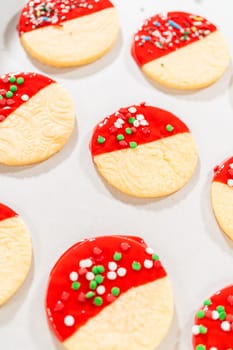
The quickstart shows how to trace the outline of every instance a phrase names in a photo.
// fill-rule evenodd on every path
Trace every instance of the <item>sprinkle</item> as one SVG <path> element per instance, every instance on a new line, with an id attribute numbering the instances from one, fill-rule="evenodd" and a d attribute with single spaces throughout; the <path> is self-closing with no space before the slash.
<path id="1" fill-rule="evenodd" d="M 157 254 L 153 254 L 152 257 L 153 262 L 154 261 L 158 261 L 159 260 L 159 256 Z"/>
<path id="2" fill-rule="evenodd" d="M 172 20 L 168 20 L 168 24 L 174 28 L 177 29 L 181 29 L 181 26 L 174 21 Z"/>
<path id="3" fill-rule="evenodd" d="M 141 270 L 141 266 L 140 262 L 134 261 L 132 264 L 132 269 L 136 271 L 140 271 Z"/>
<path id="4" fill-rule="evenodd" d="M 90 289 L 95 290 L 97 287 L 97 282 L 95 280 L 91 280 L 89 284 Z"/>
<path id="5" fill-rule="evenodd" d="M 167 124 L 166 126 L 166 130 L 169 132 L 171 132 L 175 129 L 174 128 L 171 124 Z"/>
<path id="6" fill-rule="evenodd" d="M 111 290 L 112 295 L 116 297 L 120 294 L 120 288 L 116 287 L 113 287 Z"/>
<path id="7" fill-rule="evenodd" d="M 212 303 L 210 299 L 208 299 L 204 301 L 203 304 L 203 305 L 208 306 L 212 305 Z"/>
<path id="8" fill-rule="evenodd" d="M 146 253 L 150 255 L 152 255 L 154 252 L 155 251 L 151 248 L 149 247 L 148 246 L 145 250 Z"/>
<path id="9" fill-rule="evenodd" d="M 78 280 L 78 273 L 74 271 L 72 271 L 69 276 L 70 280 L 74 282 Z"/>
<path id="10" fill-rule="evenodd" d="M 134 121 L 137 120 L 133 117 L 129 117 L 128 120 L 129 124 L 134 124 Z"/>
<path id="11" fill-rule="evenodd" d="M 91 259 L 84 259 L 79 262 L 79 266 L 82 268 L 88 268 L 92 266 L 92 264 L 93 264 Z"/>
<path id="12" fill-rule="evenodd" d="M 78 282 L 76 281 L 72 283 L 71 288 L 74 290 L 78 290 L 80 288 L 81 284 Z"/>
<path id="13" fill-rule="evenodd" d="M 151 36 L 147 36 L 143 35 L 141 36 L 142 40 L 147 41 L 151 41 L 152 37 L 151 39 Z"/>
<path id="14" fill-rule="evenodd" d="M 199 326 L 200 334 L 206 334 L 208 330 L 207 329 L 205 326 L 201 325 Z"/>
<path id="15" fill-rule="evenodd" d="M 108 266 L 109 270 L 113 271 L 117 270 L 117 264 L 114 262 L 109 262 Z"/>
<path id="16" fill-rule="evenodd" d="M 106 139 L 102 136 L 99 135 L 97 139 L 97 141 L 100 145 L 101 144 L 105 143 Z"/>
<path id="17" fill-rule="evenodd" d="M 105 293 L 106 289 L 103 285 L 99 285 L 96 290 L 97 294 L 102 295 Z"/>
<path id="18" fill-rule="evenodd" d="M 157 26 L 155 27 L 160 27 L 160 23 L 157 21 L 152 23 L 154 24 L 153 25 Z"/>
<path id="19" fill-rule="evenodd" d="M 137 147 L 137 143 L 134 141 L 133 141 L 129 143 L 130 147 L 130 148 L 135 149 Z"/>
<path id="20" fill-rule="evenodd" d="M 126 128 L 125 130 L 126 134 L 131 135 L 133 133 L 131 128 Z"/>
<path id="21" fill-rule="evenodd" d="M 9 82 L 11 83 L 15 83 L 16 82 L 16 78 L 14 76 L 10 76 L 12 77 L 9 77 Z"/>
<path id="22" fill-rule="evenodd" d="M 128 145 L 127 141 L 123 140 L 124 141 L 120 141 L 119 144 L 121 147 L 128 147 Z"/>
<path id="23" fill-rule="evenodd" d="M 29 100 L 29 96 L 26 94 L 25 94 L 21 96 L 21 100 L 25 102 Z"/>
<path id="24" fill-rule="evenodd" d="M 233 187 L 233 179 L 229 179 L 227 182 L 228 186 Z"/>
<path id="25" fill-rule="evenodd" d="M 117 272 L 117 273 L 119 277 L 123 277 L 127 274 L 127 270 L 124 268 L 122 267 L 118 269 Z"/>
<path id="26" fill-rule="evenodd" d="M 197 318 L 200 319 L 204 318 L 205 316 L 205 312 L 203 310 L 199 310 L 196 315 Z"/>
<path id="27" fill-rule="evenodd" d="M 113 259 L 116 261 L 120 261 L 122 258 L 122 254 L 119 252 L 115 252 L 113 256 Z"/>
<path id="28" fill-rule="evenodd" d="M 64 309 L 65 305 L 59 300 L 56 304 L 54 308 L 54 310 L 55 312 L 60 311 L 62 311 Z"/>
<path id="29" fill-rule="evenodd" d="M 75 320 L 73 316 L 69 315 L 65 316 L 64 320 L 64 324 L 69 327 L 71 327 L 75 324 Z"/>
<path id="30" fill-rule="evenodd" d="M 18 85 L 22 85 L 24 82 L 24 78 L 23 77 L 19 77 L 19 79 L 18 77 L 16 81 Z"/>
<path id="31" fill-rule="evenodd" d="M 10 91 L 9 90 L 6 94 L 6 98 L 12 98 L 13 97 L 13 93 Z"/>
<path id="32" fill-rule="evenodd" d="M 87 280 L 90 281 L 94 279 L 95 278 L 95 274 L 92 272 L 87 272 L 86 277 Z"/>
<path id="33" fill-rule="evenodd" d="M 213 311 L 212 314 L 212 319 L 215 320 L 219 319 L 219 313 L 217 311 Z"/>
<path id="34" fill-rule="evenodd" d="M 233 164 L 232 162 L 229 166 L 232 170 L 233 168 Z"/>
<path id="35" fill-rule="evenodd" d="M 206 346 L 202 344 L 200 344 L 196 346 L 195 350 L 206 350 Z"/>
<path id="36" fill-rule="evenodd" d="M 219 313 L 223 311 L 225 311 L 225 307 L 221 305 L 220 305 L 216 307 L 216 309 Z"/>
<path id="37" fill-rule="evenodd" d="M 11 85 L 10 87 L 10 91 L 14 93 L 14 91 L 15 93 L 18 89 L 16 85 Z"/>
<path id="38" fill-rule="evenodd" d="M 221 311 L 219 314 L 219 318 L 222 322 L 223 321 L 226 319 L 226 312 L 225 311 Z"/>
<path id="39" fill-rule="evenodd" d="M 116 137 L 118 141 L 120 141 L 124 140 L 124 135 L 122 134 L 118 134 Z"/>
<path id="40" fill-rule="evenodd" d="M 125 251 L 129 250 L 130 246 L 127 242 L 122 242 L 121 244 L 121 248 L 124 252 Z"/>
<path id="41" fill-rule="evenodd" d="M 232 306 L 233 306 L 233 295 L 229 295 L 227 299 L 228 303 Z"/>
<path id="42" fill-rule="evenodd" d="M 97 306 L 101 306 L 103 303 L 103 299 L 99 296 L 98 296 L 94 298 L 93 303 Z"/>
<path id="43" fill-rule="evenodd" d="M 133 124 L 134 127 L 139 127 L 140 126 L 140 122 L 137 120 L 135 120 Z"/>
<path id="44" fill-rule="evenodd" d="M 104 277 L 103 276 L 98 274 L 97 276 L 96 274 L 95 281 L 98 283 L 96 284 L 100 284 L 104 281 Z"/>
<path id="45" fill-rule="evenodd" d="M 80 292 L 78 296 L 78 301 L 82 302 L 82 303 L 86 301 L 86 297 L 84 292 Z"/>
<path id="46" fill-rule="evenodd" d="M 128 111 L 131 113 L 136 113 L 137 111 L 138 110 L 134 107 L 130 107 L 129 109 L 128 107 Z"/>
<path id="47" fill-rule="evenodd" d="M 93 250 L 93 254 L 98 256 L 98 255 L 102 254 L 103 251 L 98 247 L 94 247 Z"/>
<path id="48" fill-rule="evenodd" d="M 117 276 L 116 272 L 112 271 L 111 271 L 107 273 L 107 278 L 110 280 L 114 280 L 118 277 Z"/>
<path id="49" fill-rule="evenodd" d="M 60 298 L 62 301 L 67 301 L 69 299 L 70 295 L 68 292 L 64 291 L 63 291 Z"/>
<path id="50" fill-rule="evenodd" d="M 144 267 L 148 269 L 152 268 L 153 266 L 153 261 L 148 259 L 145 259 L 144 263 Z"/>
<path id="51" fill-rule="evenodd" d="M 225 321 L 221 323 L 221 328 L 222 330 L 227 332 L 231 330 L 231 326 L 229 322 L 227 321 Z"/>
<path id="52" fill-rule="evenodd" d="M 143 119 L 140 123 L 141 126 L 145 126 L 149 125 L 148 121 L 144 120 Z"/>
<path id="53" fill-rule="evenodd" d="M 218 350 L 218 348 L 214 347 L 212 347 L 208 350 Z M 229 348 L 229 350 L 230 350 L 230 349 Z"/>
<path id="54" fill-rule="evenodd" d="M 198 325 L 194 325 L 192 328 L 192 334 L 195 335 L 199 335 L 200 334 L 200 330 Z"/>
<path id="55" fill-rule="evenodd" d="M 94 297 L 95 296 L 95 292 L 91 291 L 87 292 L 85 296 L 87 298 L 85 299 L 90 299 Z"/>

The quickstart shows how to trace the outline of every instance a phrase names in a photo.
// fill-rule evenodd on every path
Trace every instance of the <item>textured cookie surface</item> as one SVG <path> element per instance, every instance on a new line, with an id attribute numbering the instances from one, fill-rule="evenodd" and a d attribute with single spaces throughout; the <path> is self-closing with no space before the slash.
<path id="1" fill-rule="evenodd" d="M 123 236 L 107 236 L 83 241 L 70 248 L 59 260 L 52 271 L 50 277 L 46 301 L 48 318 L 50 325 L 57 336 L 67 349 L 74 350 L 81 348 L 87 350 L 94 348 L 98 350 L 112 350 L 134 348 L 138 350 L 143 349 L 153 350 L 162 340 L 167 332 L 173 316 L 173 305 L 171 288 L 165 271 L 158 257 L 140 238 Z"/>
<path id="2" fill-rule="evenodd" d="M 55 66 L 66 67 L 86 64 L 96 60 L 102 56 L 111 49 L 117 37 L 119 29 L 117 11 L 111 2 L 107 0 L 101 0 L 97 1 L 93 0 L 82 1 L 78 0 L 64 0 L 54 1 L 50 0 L 44 1 L 30 0 L 22 11 L 19 22 L 19 30 L 21 41 L 28 53 L 43 63 Z"/>
<path id="3" fill-rule="evenodd" d="M 158 83 L 169 88 L 182 89 L 187 90 L 203 88 L 213 83 L 223 75 L 229 65 L 230 60 L 228 47 L 222 34 L 218 31 L 216 27 L 203 17 L 198 16 L 182 12 L 169 12 L 169 13 L 157 15 L 146 20 L 142 27 L 135 36 L 132 48 L 132 55 L 145 74 Z"/>
<path id="4" fill-rule="evenodd" d="M 48 158 L 60 150 L 68 140 L 73 130 L 74 124 L 74 108 L 72 100 L 64 88 L 49 78 L 33 73 L 18 73 L 1 76 L 0 82 L 0 163 L 11 165 L 25 165 L 39 162 Z"/>
<path id="5" fill-rule="evenodd" d="M 197 162 L 197 150 L 193 139 L 186 125 L 180 120 L 172 114 L 159 108 L 151 107 L 142 104 L 139 106 L 132 106 L 128 108 L 123 108 L 111 116 L 104 119 L 95 129 L 92 137 L 91 148 L 93 159 L 101 175 L 112 185 L 124 193 L 138 197 L 159 197 L 167 195 L 176 191 L 185 185 L 191 177 L 195 169 Z"/>
<path id="6" fill-rule="evenodd" d="M 197 311 L 195 319 L 195 323 L 192 330 L 193 334 L 193 346 L 194 350 L 231 350 L 233 345 L 233 287 L 232 285 L 216 292 L 211 298 L 204 300 L 202 307 Z"/>
<path id="7" fill-rule="evenodd" d="M 221 228 L 229 237 L 229 238 L 233 240 L 233 214 L 232 216 L 233 210 L 233 156 L 215 168 L 215 175 L 214 175 L 211 187 L 211 191 L 212 207 L 218 223 Z"/>
<path id="8" fill-rule="evenodd" d="M 7 302 L 15 293 L 24 281 L 30 268 L 32 251 L 29 234 L 23 222 L 15 212 L 2 204 L 0 204 L 0 287 L 0 306 Z"/>

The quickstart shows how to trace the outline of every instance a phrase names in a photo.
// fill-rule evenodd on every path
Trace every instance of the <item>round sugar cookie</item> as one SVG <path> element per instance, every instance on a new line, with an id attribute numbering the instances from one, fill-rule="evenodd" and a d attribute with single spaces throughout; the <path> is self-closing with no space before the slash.
<path id="1" fill-rule="evenodd" d="M 15 73 L 0 76 L 0 163 L 13 166 L 26 165 L 43 161 L 50 157 L 60 150 L 65 144 L 73 131 L 75 116 L 73 101 L 65 89 L 53 80 L 45 76 L 35 73 Z"/>
<path id="2" fill-rule="evenodd" d="M 8 207 L 0 203 L 0 306 L 6 303 L 16 292 L 23 283 L 29 271 L 31 263 L 32 255 L 31 240 L 28 231 L 20 217 L 20 216 Z"/>
<path id="3" fill-rule="evenodd" d="M 122 108 L 117 112 L 107 117 L 95 128 L 90 145 L 93 160 L 97 167 L 100 173 L 110 184 L 126 194 L 138 197 L 159 197 L 168 195 L 178 190 L 186 184 L 191 177 L 195 169 L 197 162 L 197 150 L 192 136 L 187 126 L 179 119 L 170 112 L 154 107 L 148 106 L 143 103 L 139 105 L 134 105 L 127 108 Z"/>
<path id="4" fill-rule="evenodd" d="M 63 254 L 54 267 L 50 275 L 46 299 L 46 308 L 49 325 L 56 336 L 67 350 L 126 350 L 130 349 L 139 350 L 154 350 L 161 342 L 167 333 L 173 317 L 173 301 L 171 287 L 166 273 L 157 255 L 139 237 L 121 236 L 104 236 L 84 240 L 76 244 Z"/>
<path id="5" fill-rule="evenodd" d="M 170 12 L 156 15 L 146 20 L 138 32 L 135 34 L 132 47 L 132 55 L 139 66 L 146 75 L 156 82 L 168 88 L 187 90 L 200 89 L 212 84 L 222 76 L 228 67 L 230 62 L 230 57 L 228 48 L 225 40 L 223 36 L 216 26 L 203 17 L 183 12 Z"/>
<path id="6" fill-rule="evenodd" d="M 217 292 L 210 298 L 205 300 L 203 304 L 196 314 L 194 325 L 192 329 L 193 337 L 193 346 L 194 350 L 232 350 L 233 346 L 233 284 Z"/>
<path id="7" fill-rule="evenodd" d="M 20 16 L 18 27 L 21 43 L 30 55 L 43 63 L 53 66 L 64 67 L 78 66 L 90 63 L 98 59 L 111 49 L 116 40 L 119 30 L 119 26 L 117 12 L 113 4 L 108 0 L 29 0 L 23 9 Z"/>
<path id="8" fill-rule="evenodd" d="M 215 173 L 212 181 L 211 190 L 211 197 L 213 210 L 216 218 L 219 225 L 223 231 L 229 238 L 233 240 L 233 156 L 214 168 Z"/>

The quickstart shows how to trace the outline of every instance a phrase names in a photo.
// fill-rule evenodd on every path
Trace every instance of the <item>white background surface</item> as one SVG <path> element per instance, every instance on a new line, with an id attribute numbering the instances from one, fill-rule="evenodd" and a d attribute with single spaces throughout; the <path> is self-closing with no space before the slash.
<path id="1" fill-rule="evenodd" d="M 141 235 L 158 252 L 172 280 L 176 307 L 176 316 L 171 331 L 159 350 L 191 350 L 191 330 L 193 316 L 202 301 L 220 288 L 233 282 L 233 248 L 222 234 L 216 223 L 211 210 L 209 195 L 212 169 L 216 164 L 232 154 L 233 144 L 233 92 L 232 69 L 217 83 L 208 89 L 188 94 L 173 94 L 154 88 L 143 76 L 129 54 L 132 35 L 143 19 L 158 12 L 168 10 L 181 10 L 193 12 L 205 16 L 219 26 L 226 36 L 233 55 L 232 0 L 178 0 L 175 7 L 173 0 L 114 0 L 119 9 L 122 29 L 121 36 L 113 50 L 98 62 L 82 68 L 59 70 L 45 67 L 29 59 L 20 45 L 15 28 L 19 10 L 25 1 L 9 0 L 1 2 L 0 47 L 0 72 L 5 73 L 9 71 L 40 71 L 53 77 L 63 84 L 70 92 L 76 103 L 78 125 L 70 141 L 62 151 L 49 160 L 36 166 L 20 168 L 11 168 L 0 166 L 0 201 L 10 206 L 22 215 L 31 232 L 34 249 L 34 263 L 29 277 L 20 292 L 5 306 L 0 309 L 0 349 L 9 350 L 51 350 L 60 349 L 47 326 L 44 309 L 44 297 L 48 274 L 53 265 L 62 252 L 79 240 L 87 236 L 117 233 Z M 127 197 L 110 188 L 100 179 L 93 166 L 88 148 L 91 131 L 97 122 L 120 107 L 140 102 L 146 101 L 159 107 L 167 109 L 183 119 L 191 129 L 198 145 L 199 153 L 199 166 L 194 176 L 188 185 L 176 194 L 160 200 L 139 200 Z"/>

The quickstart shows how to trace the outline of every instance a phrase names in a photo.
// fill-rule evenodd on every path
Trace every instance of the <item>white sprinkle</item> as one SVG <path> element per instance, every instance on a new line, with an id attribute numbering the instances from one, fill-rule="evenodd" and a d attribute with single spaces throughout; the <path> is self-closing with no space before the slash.
<path id="1" fill-rule="evenodd" d="M 64 320 L 64 324 L 69 327 L 73 326 L 75 324 L 75 320 L 73 316 L 69 315 L 65 316 Z"/>
<path id="2" fill-rule="evenodd" d="M 25 94 L 21 96 L 21 100 L 25 102 L 29 100 L 29 96 Z"/>
<path id="3" fill-rule="evenodd" d="M 212 314 L 212 318 L 213 320 L 217 320 L 219 318 L 219 314 L 218 311 L 213 311 Z"/>
<path id="4" fill-rule="evenodd" d="M 231 327 L 230 323 L 227 321 L 223 321 L 221 324 L 221 329 L 224 331 L 230 331 Z"/>
<path id="5" fill-rule="evenodd" d="M 233 164 L 232 162 L 229 166 L 232 170 L 233 168 Z"/>
<path id="6" fill-rule="evenodd" d="M 85 260 L 81 260 L 79 263 L 79 266 L 82 268 L 88 268 L 92 266 L 92 262 L 91 259 L 83 259 Z"/>
<path id="7" fill-rule="evenodd" d="M 74 271 L 72 271 L 69 276 L 70 280 L 73 281 L 73 282 L 78 280 L 78 273 Z"/>
<path id="8" fill-rule="evenodd" d="M 195 335 L 199 335 L 200 331 L 200 329 L 198 325 L 194 325 L 192 328 L 192 334 Z"/>
<path id="9" fill-rule="evenodd" d="M 228 186 L 233 187 L 233 179 L 229 179 L 227 182 Z"/>
<path id="10" fill-rule="evenodd" d="M 148 246 L 145 250 L 147 254 L 152 255 L 154 252 L 155 251 L 151 248 L 149 247 Z"/>
<path id="11" fill-rule="evenodd" d="M 114 271 L 117 269 L 117 264 L 114 262 L 109 262 L 108 266 L 109 270 Z"/>
<path id="12" fill-rule="evenodd" d="M 153 261 L 148 259 L 145 259 L 144 262 L 144 267 L 148 269 L 151 269 L 153 266 Z"/>
<path id="13" fill-rule="evenodd" d="M 103 295 L 105 293 L 106 289 L 103 285 L 99 285 L 96 290 L 97 294 L 99 295 Z"/>
<path id="14" fill-rule="evenodd" d="M 140 123 L 138 120 L 135 120 L 133 123 L 134 127 L 139 127 Z"/>
<path id="15" fill-rule="evenodd" d="M 114 280 L 118 277 L 117 276 L 116 272 L 112 271 L 111 271 L 107 273 L 107 278 L 110 280 Z"/>
<path id="16" fill-rule="evenodd" d="M 218 348 L 216 347 L 212 347 L 208 350 L 218 350 Z"/>
<path id="17" fill-rule="evenodd" d="M 138 110 L 134 107 L 130 107 L 129 109 L 128 107 L 128 111 L 131 113 L 136 113 L 137 111 Z"/>
<path id="18" fill-rule="evenodd" d="M 140 123 L 141 126 L 145 126 L 149 125 L 149 124 L 146 120 L 142 120 Z"/>
<path id="19" fill-rule="evenodd" d="M 120 118 L 119 117 L 116 121 L 116 123 L 123 124 L 124 124 L 124 120 Z"/>
<path id="20" fill-rule="evenodd" d="M 120 277 L 124 277 L 126 275 L 127 271 L 125 268 L 122 267 L 118 269 L 117 272 L 118 276 Z"/>
<path id="21" fill-rule="evenodd" d="M 137 114 L 136 117 L 137 120 L 140 121 L 144 120 L 144 115 L 140 114 Z"/>
<path id="22" fill-rule="evenodd" d="M 90 272 L 87 272 L 86 275 L 86 279 L 89 281 L 93 280 L 95 277 L 94 273 Z"/>

